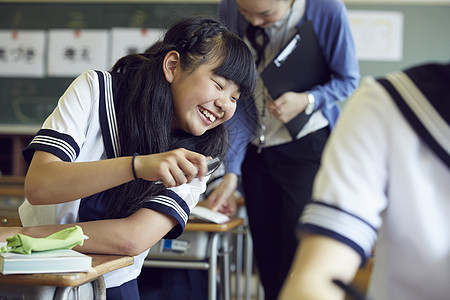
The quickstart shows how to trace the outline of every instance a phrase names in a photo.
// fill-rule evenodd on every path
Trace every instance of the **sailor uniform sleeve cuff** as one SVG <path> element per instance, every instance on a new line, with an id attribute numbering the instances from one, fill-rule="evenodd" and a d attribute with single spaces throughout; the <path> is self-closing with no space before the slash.
<path id="1" fill-rule="evenodd" d="M 173 191 L 168 189 L 166 189 L 160 194 L 153 197 L 144 204 L 144 208 L 152 209 L 161 212 L 170 216 L 176 219 L 178 223 L 171 231 L 166 234 L 163 238 L 168 239 L 174 239 L 178 237 L 184 230 L 190 214 L 190 210 L 186 202 Z"/>

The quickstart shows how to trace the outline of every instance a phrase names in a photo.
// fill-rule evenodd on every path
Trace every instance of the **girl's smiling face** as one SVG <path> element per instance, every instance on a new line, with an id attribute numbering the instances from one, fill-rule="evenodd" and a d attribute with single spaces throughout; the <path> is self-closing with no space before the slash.
<path id="1" fill-rule="evenodd" d="M 171 85 L 174 104 L 174 127 L 197 136 L 201 135 L 207 131 L 223 123 L 232 117 L 236 109 L 236 103 L 240 95 L 239 87 L 233 82 L 215 74 L 213 70 L 217 67 L 217 63 L 211 64 L 202 64 L 194 72 L 188 72 L 181 70 L 179 59 L 179 54 L 175 51 L 171 51 L 166 56 L 165 62 L 163 67 L 166 79 Z"/>

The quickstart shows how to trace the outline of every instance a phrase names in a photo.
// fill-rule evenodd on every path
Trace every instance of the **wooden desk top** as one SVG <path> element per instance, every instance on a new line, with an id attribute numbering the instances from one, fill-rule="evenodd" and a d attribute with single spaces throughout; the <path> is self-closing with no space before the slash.
<path id="1" fill-rule="evenodd" d="M 6 185 L 10 186 L 11 185 L 21 187 L 23 188 L 25 177 L 26 176 L 14 176 L 4 175 L 0 175 L 0 185 Z"/>
<path id="2" fill-rule="evenodd" d="M 8 196 L 25 197 L 25 196 L 23 188 L 9 187 L 1 187 L 0 185 L 0 195 Z"/>
<path id="3" fill-rule="evenodd" d="M 0 275 L 0 283 L 5 284 L 9 284 L 51 286 L 64 286 L 68 287 L 73 286 L 78 286 L 93 280 L 108 272 L 133 264 L 134 258 L 130 256 L 104 255 L 97 254 L 91 254 L 92 260 L 92 267 L 89 272 L 67 273 L 36 274 L 10 275 Z"/>
<path id="4" fill-rule="evenodd" d="M 20 176 L 0 176 L 0 195 L 11 196 L 15 196 L 24 197 L 24 178 L 26 177 Z"/>
<path id="5" fill-rule="evenodd" d="M 225 232 L 235 228 L 242 224 L 244 220 L 241 218 L 234 218 L 227 222 L 222 224 L 218 224 L 207 222 L 201 220 L 195 219 L 189 219 L 189 220 L 186 225 L 185 230 L 187 231 L 191 231 L 214 232 Z"/>

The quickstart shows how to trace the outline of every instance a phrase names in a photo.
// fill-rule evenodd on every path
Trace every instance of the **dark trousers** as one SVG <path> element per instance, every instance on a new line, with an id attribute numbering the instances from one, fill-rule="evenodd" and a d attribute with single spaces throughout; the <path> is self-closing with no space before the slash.
<path id="1" fill-rule="evenodd" d="M 176 269 L 144 268 L 143 269 L 138 279 L 141 300 L 208 300 L 208 272 L 204 270 Z"/>
<path id="2" fill-rule="evenodd" d="M 109 287 L 106 291 L 106 299 L 111 300 L 140 300 L 138 285 L 137 280 L 135 279 L 125 283 L 118 287 L 110 288 Z"/>
<path id="3" fill-rule="evenodd" d="M 310 134 L 300 139 L 283 145 L 265 148 L 260 154 L 256 153 L 256 147 L 250 146 L 247 151 L 242 168 L 242 177 L 245 200 L 254 247 L 255 260 L 259 271 L 261 280 L 265 293 L 265 298 L 269 300 L 276 299 L 288 272 L 294 256 L 298 242 L 295 230 L 299 218 L 304 207 L 310 200 L 314 178 L 318 170 L 323 149 L 329 134 L 329 128 L 327 127 Z"/>

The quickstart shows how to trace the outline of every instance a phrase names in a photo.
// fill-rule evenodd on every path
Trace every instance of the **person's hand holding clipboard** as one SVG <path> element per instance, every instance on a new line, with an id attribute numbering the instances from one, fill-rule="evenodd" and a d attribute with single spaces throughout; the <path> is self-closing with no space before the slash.
<path id="1" fill-rule="evenodd" d="M 299 114 L 304 112 L 308 115 L 311 113 L 306 113 L 309 103 L 308 96 L 306 93 L 286 92 L 281 95 L 276 101 L 273 100 L 270 94 L 267 94 L 265 99 L 266 105 L 271 114 L 283 123 L 286 124 L 295 118 Z"/>
<path id="2" fill-rule="evenodd" d="M 262 72 L 261 76 L 270 95 L 265 99 L 269 109 L 276 116 L 278 105 L 272 101 L 277 99 L 283 94 L 289 92 L 299 93 L 308 91 L 315 86 L 322 84 L 330 80 L 331 73 L 315 33 L 311 22 L 307 19 L 288 44 Z M 311 114 L 307 114 L 303 111 L 295 116 L 294 118 L 285 124 L 290 134 L 294 139 L 302 128 L 310 118 Z M 287 94 L 282 97 L 294 97 Z"/>

